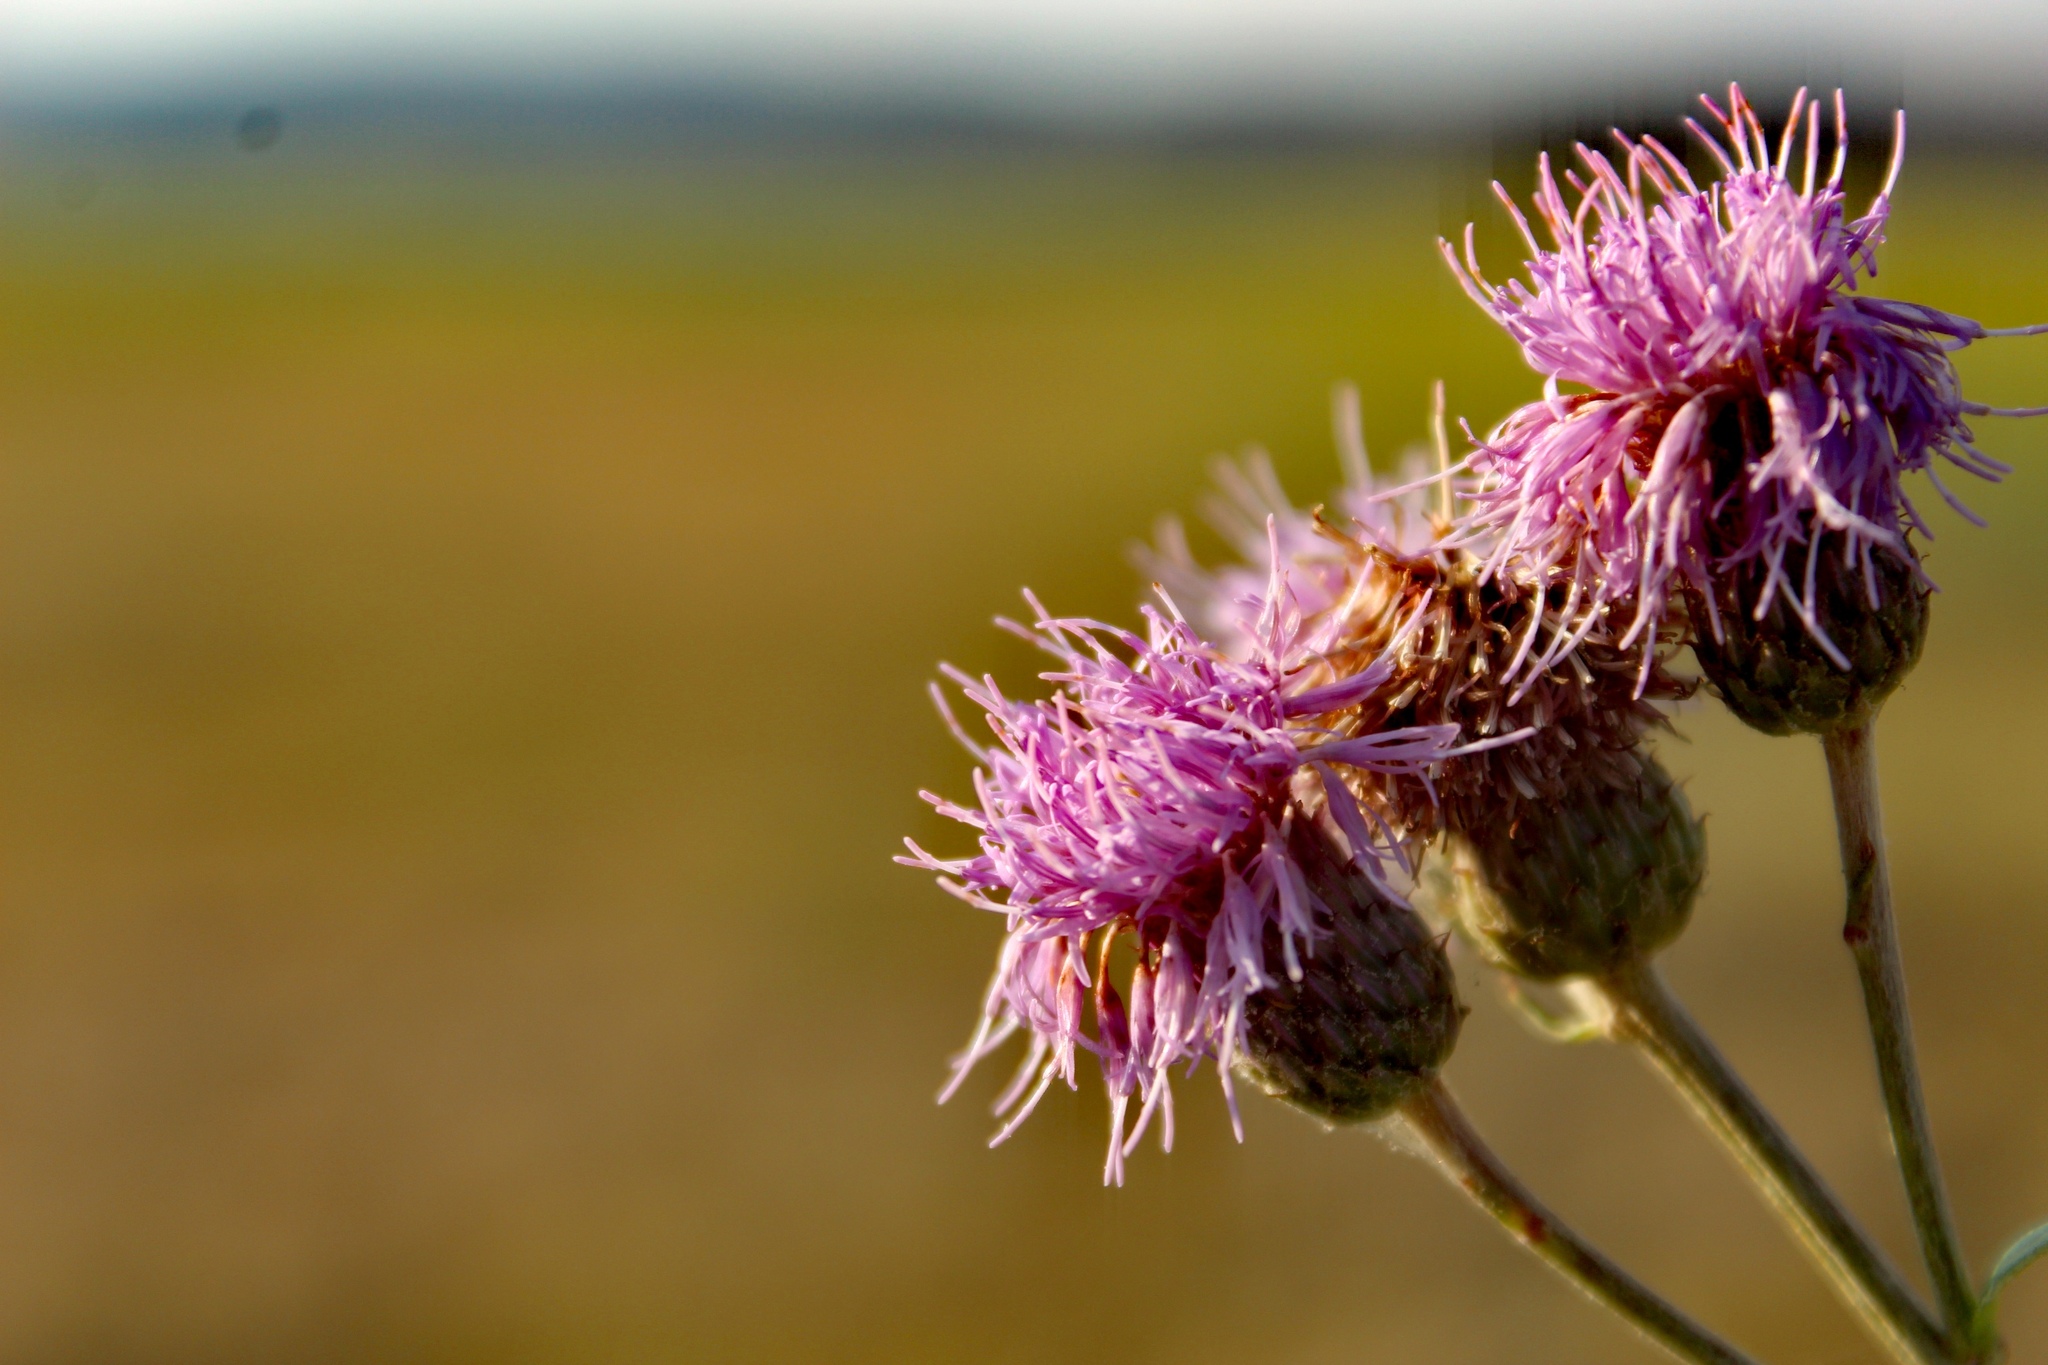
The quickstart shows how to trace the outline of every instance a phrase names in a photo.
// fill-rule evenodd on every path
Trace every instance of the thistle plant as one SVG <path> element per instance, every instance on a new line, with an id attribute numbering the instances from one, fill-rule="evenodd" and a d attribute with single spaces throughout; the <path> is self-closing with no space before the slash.
<path id="1" fill-rule="evenodd" d="M 1775 142 L 1737 88 L 1692 131 L 1722 174 L 1704 186 L 1657 140 L 1617 135 L 1615 159 L 1581 145 L 1563 179 L 1541 160 L 1533 206 L 1549 246 L 1501 191 L 1530 251 L 1522 279 L 1490 284 L 1472 245 L 1443 251 L 1465 289 L 1518 343 L 1545 390 L 1452 460 L 1437 389 L 1435 454 L 1392 481 L 1372 474 L 1352 392 L 1339 392 L 1336 430 L 1346 481 L 1327 504 L 1297 508 L 1260 455 L 1220 467 L 1211 517 L 1239 560 L 1205 567 L 1170 519 L 1139 558 L 1157 581 L 1142 634 L 1044 612 L 1006 627 L 1052 655 L 1051 696 L 1023 701 L 948 669 L 995 739 L 977 740 L 934 686 L 944 720 L 977 762 L 972 805 L 926 797 L 978 836 L 975 854 L 905 856 L 965 902 L 1004 917 L 1005 936 L 979 1025 L 941 1097 L 1020 1032 L 1025 1056 L 996 1103 L 999 1143 L 1092 1053 L 1110 1097 L 1109 1184 L 1153 1125 L 1172 1149 L 1172 1066 L 1213 1061 L 1241 1141 L 1233 1074 L 1325 1123 L 1402 1128 L 1512 1233 L 1587 1292 L 1683 1360 L 1746 1360 L 1555 1220 L 1489 1151 L 1458 1112 L 1443 1078 L 1463 1016 L 1436 918 L 1498 970 L 1508 999 L 1551 1038 L 1610 1038 L 1637 1047 L 1724 1145 L 1874 1339 L 1903 1365 L 1967 1365 L 2001 1356 L 1994 1311 L 2002 1285 L 2048 1246 L 2048 1228 L 2019 1239 L 1980 1285 L 1964 1269 L 1921 1098 L 1886 874 L 1872 740 L 1876 712 L 1920 656 L 1932 592 L 1914 541 L 1932 536 L 1907 483 L 1916 474 L 1967 517 L 1940 470 L 1996 480 L 2009 469 L 1980 448 L 1970 418 L 2043 414 L 1964 400 L 1951 355 L 1975 341 L 2048 329 L 2000 328 L 1868 292 L 1903 156 L 1903 115 L 1882 189 L 1860 217 L 1845 207 L 1846 112 L 1837 93 L 1830 136 L 1802 90 Z M 1704 826 L 1653 752 L 1652 738 L 1700 685 L 1752 727 L 1821 737 L 1834 796 L 1847 894 L 1846 940 L 1859 971 L 1892 1137 L 1935 1296 L 1924 1304 L 1676 998 L 1654 961 L 1685 930 L 1708 865 Z"/>

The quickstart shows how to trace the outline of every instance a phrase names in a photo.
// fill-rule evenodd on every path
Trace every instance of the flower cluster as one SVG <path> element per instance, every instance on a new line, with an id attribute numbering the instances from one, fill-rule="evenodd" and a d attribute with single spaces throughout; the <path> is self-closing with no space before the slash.
<path id="1" fill-rule="evenodd" d="M 1228 1097 L 1233 1062 L 1321 1114 L 1363 1115 L 1449 1054 L 1458 1011 L 1440 951 L 1401 896 L 1438 840 L 1480 908 L 1454 912 L 1496 963 L 1540 980 L 1601 974 L 1644 959 L 1680 933 L 1705 870 L 1702 827 L 1642 741 L 1688 687 L 1668 666 L 1688 643 L 1719 694 L 1755 725 L 1822 730 L 1866 716 L 1917 656 L 1925 592 L 1907 532 L 1926 530 L 1901 480 L 1944 464 L 1990 479 L 2006 468 L 1978 449 L 1966 417 L 2000 413 L 1962 399 L 1950 353 L 1996 331 L 1931 308 L 1867 296 L 1903 144 L 1870 211 L 1851 220 L 1842 188 L 1847 121 L 1837 96 L 1831 168 L 1820 178 L 1820 108 L 1799 95 L 1775 152 L 1756 113 L 1733 87 L 1716 137 L 1693 125 L 1724 174 L 1705 188 L 1655 139 L 1622 140 L 1619 163 L 1581 146 L 1570 202 L 1544 160 L 1535 205 L 1549 248 L 1502 193 L 1531 250 L 1526 282 L 1488 283 L 1468 240 L 1452 270 L 1546 378 L 1545 391 L 1453 464 L 1437 410 L 1438 455 L 1390 483 L 1370 473 L 1354 393 L 1339 394 L 1337 435 L 1347 480 L 1330 505 L 1296 508 L 1262 455 L 1220 467 L 1212 519 L 1241 562 L 1204 568 L 1171 520 L 1139 558 L 1161 585 L 1144 635 L 1044 612 L 1009 628 L 1056 658 L 1050 698 L 1014 700 L 989 679 L 947 672 L 985 716 L 996 743 L 978 744 L 933 688 L 949 727 L 978 762 L 973 804 L 926 798 L 979 836 L 971 857 L 905 856 L 1009 928 L 980 1023 L 945 1092 L 1011 1036 L 1029 1037 L 1025 1061 L 997 1103 L 1001 1141 L 1092 1052 L 1112 1099 L 1107 1182 L 1155 1119 L 1172 1145 L 1171 1066 L 1215 1060 Z M 1813 651 L 1785 638 L 1788 612 Z"/>
<path id="2" fill-rule="evenodd" d="M 1690 123 L 1723 175 L 1702 189 L 1678 158 L 1652 138 L 1620 140 L 1621 165 L 1581 145 L 1569 201 L 1544 157 L 1533 206 L 1551 242 L 1539 245 L 1520 209 L 1496 186 L 1529 247 L 1528 282 L 1488 283 L 1466 234 L 1464 260 L 1445 243 L 1445 257 L 1472 298 L 1518 342 L 1528 363 L 1547 378 L 1545 397 L 1516 411 L 1480 444 L 1473 465 L 1485 478 L 1470 519 L 1490 537 L 1489 565 L 1565 576 L 1590 603 L 1634 602 L 1627 639 L 1653 628 L 1671 610 L 1674 585 L 1689 589 L 1711 636 L 1723 633 L 1711 580 L 1746 562 L 1758 566 L 1752 610 L 1760 620 L 1781 595 L 1838 667 L 1850 666 L 1816 607 L 1822 537 L 1839 538 L 1829 553 L 1861 580 L 1873 607 L 1880 591 L 1873 551 L 1907 556 L 1906 532 L 1928 530 L 1900 480 L 1918 471 L 1968 516 L 1938 479 L 1941 464 L 1992 480 L 2007 469 L 1978 448 L 1965 416 L 1994 411 L 1962 400 L 1950 353 L 1971 340 L 2001 334 L 1946 312 L 1860 293 L 1875 268 L 1904 147 L 1903 115 L 1884 184 L 1864 215 L 1849 219 L 1842 183 L 1847 148 L 1845 111 L 1837 93 L 1831 166 L 1819 179 L 1820 106 L 1799 93 L 1774 153 L 1757 113 L 1732 86 L 1726 112 L 1707 99 L 1719 136 Z"/>

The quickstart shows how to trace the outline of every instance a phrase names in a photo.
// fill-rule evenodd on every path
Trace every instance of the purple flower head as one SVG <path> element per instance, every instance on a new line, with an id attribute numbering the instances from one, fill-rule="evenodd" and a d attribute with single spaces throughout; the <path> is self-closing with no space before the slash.
<path id="1" fill-rule="evenodd" d="M 1005 697 L 994 681 L 946 672 L 986 714 L 997 743 L 977 746 L 933 692 L 954 733 L 979 760 L 972 806 L 925 794 L 940 812 L 977 830 L 980 850 L 969 858 L 941 859 L 912 844 L 904 863 L 941 873 L 941 884 L 968 903 L 1003 915 L 1009 927 L 978 1031 L 956 1064 L 944 1099 L 978 1061 L 1019 1030 L 1029 1034 L 1029 1053 L 996 1110 L 1008 1116 L 994 1142 L 1011 1134 L 1056 1079 L 1073 1086 L 1080 1052 L 1096 1055 L 1112 1100 L 1112 1132 L 1104 1180 L 1121 1182 L 1124 1158 L 1157 1114 L 1167 1148 L 1172 1135 L 1171 1065 L 1215 1058 L 1228 1097 L 1232 1056 L 1244 1047 L 1244 1000 L 1285 974 L 1297 980 L 1329 917 L 1288 850 L 1296 824 L 1311 820 L 1379 886 L 1409 856 L 1401 833 L 1357 803 L 1335 768 L 1422 774 L 1457 750 L 1455 726 L 1414 727 L 1335 739 L 1316 723 L 1386 682 L 1386 668 L 1369 668 L 1332 684 L 1292 666 L 1302 622 L 1276 561 L 1245 657 L 1233 657 L 1205 642 L 1162 594 L 1166 610 L 1147 609 L 1144 637 L 1091 621 L 1050 617 L 1030 596 L 1035 625 L 1003 624 L 1058 659 L 1052 697 L 1027 702 Z M 1110 980 L 1112 949 L 1126 943 L 1134 960 L 1127 997 Z M 1268 930 L 1277 930 L 1278 962 L 1266 954 Z M 1140 1109 L 1127 1134 L 1125 1121 L 1134 1098 Z"/>
<path id="2" fill-rule="evenodd" d="M 1327 505 L 1304 510 L 1292 504 L 1264 451 L 1253 450 L 1238 460 L 1218 459 L 1212 468 L 1217 490 L 1203 505 L 1204 517 L 1238 554 L 1238 560 L 1212 568 L 1197 562 L 1179 519 L 1166 515 L 1157 524 L 1154 544 L 1134 546 L 1132 557 L 1139 568 L 1167 589 L 1209 639 L 1250 644 L 1268 593 L 1269 534 L 1305 623 L 1296 641 L 1308 654 L 1325 654 L 1339 646 L 1343 617 L 1384 614 L 1385 601 L 1361 602 L 1358 563 L 1360 546 L 1369 546 L 1395 561 L 1426 555 L 1454 529 L 1447 512 L 1452 497 L 1446 446 L 1441 440 L 1437 470 L 1418 447 L 1404 453 L 1399 479 L 1389 480 L 1373 474 L 1364 441 L 1357 389 L 1345 383 L 1333 395 L 1333 428 L 1345 480 Z M 1437 385 L 1434 420 L 1441 437 L 1442 385 Z"/>
<path id="3" fill-rule="evenodd" d="M 1820 106 L 1799 92 L 1776 148 L 1737 87 L 1726 112 L 1704 97 L 1720 135 L 1689 122 L 1723 172 L 1703 189 L 1656 139 L 1621 136 L 1619 164 L 1581 144 L 1569 201 L 1543 157 L 1533 203 L 1551 244 L 1540 245 L 1518 207 L 1496 186 L 1529 247 L 1528 278 L 1494 286 L 1480 272 L 1468 226 L 1463 262 L 1446 242 L 1443 251 L 1470 296 L 1518 342 L 1528 363 L 1547 377 L 1545 398 L 1519 409 L 1478 445 L 1473 467 L 1484 478 L 1470 517 L 1494 572 L 1516 561 L 1538 575 L 1568 578 L 1593 609 L 1635 597 L 1631 638 L 1662 619 L 1675 586 L 1699 593 L 1714 638 L 1722 637 L 1708 581 L 1751 560 L 1761 568 L 1760 620 L 1780 592 L 1838 667 L 1848 666 L 1815 615 L 1814 567 L 1825 535 L 1876 605 L 1875 549 L 1907 554 L 1906 531 L 1928 529 L 1900 484 L 1904 473 L 1925 472 L 1945 499 L 1970 516 L 1939 481 L 1941 463 L 1995 481 L 2007 468 L 1978 449 L 1965 417 L 2001 411 L 1963 401 L 1950 354 L 1976 338 L 2005 334 L 1929 307 L 1866 296 L 1905 144 L 1903 114 L 1884 186 L 1862 217 L 1848 218 L 1842 186 L 1847 119 L 1837 91 L 1831 167 L 1819 178 Z"/>

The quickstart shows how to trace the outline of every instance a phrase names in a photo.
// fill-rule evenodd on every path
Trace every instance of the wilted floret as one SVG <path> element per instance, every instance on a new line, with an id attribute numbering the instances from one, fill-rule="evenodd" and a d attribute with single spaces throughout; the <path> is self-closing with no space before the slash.
<path id="1" fill-rule="evenodd" d="M 1352 772 L 1346 778 L 1361 802 L 1420 838 L 1445 826 L 1514 822 L 1524 802 L 1556 803 L 1590 776 L 1633 780 L 1633 752 L 1647 730 L 1664 722 L 1653 702 L 1681 696 L 1685 689 L 1664 667 L 1673 639 L 1665 631 L 1622 644 L 1629 606 L 1590 602 L 1567 582 L 1538 582 L 1519 563 L 1488 575 L 1484 534 L 1447 513 L 1466 497 L 1467 486 L 1442 467 L 1431 477 L 1414 458 L 1399 481 L 1376 477 L 1365 462 L 1348 393 L 1340 396 L 1338 425 L 1347 479 L 1326 508 L 1296 509 L 1261 456 L 1218 470 L 1224 495 L 1208 509 L 1220 532 L 1246 549 L 1246 523 L 1255 515 L 1273 521 L 1283 569 L 1305 608 L 1291 667 L 1328 685 L 1369 666 L 1386 671 L 1386 681 L 1321 721 L 1337 736 L 1413 726 L 1448 727 L 1468 741 L 1458 754 L 1427 774 Z M 1237 620 L 1258 600 L 1244 595 L 1253 570 L 1244 562 L 1209 569 L 1195 562 L 1171 523 L 1141 562 L 1168 578 L 1178 599 L 1199 619 Z"/>
<path id="2" fill-rule="evenodd" d="M 1901 484 L 1903 474 L 1924 471 L 1952 504 L 1939 465 L 1994 480 L 2008 468 L 1978 449 L 1965 416 L 1998 411 L 1963 400 L 1949 353 L 1977 338 L 2004 334 L 1937 309 L 1860 294 L 1875 267 L 1904 146 L 1903 114 L 1886 180 L 1867 213 L 1848 219 L 1842 187 L 1847 123 L 1838 92 L 1830 171 L 1819 179 L 1820 107 L 1799 93 L 1774 154 L 1758 117 L 1733 86 L 1726 113 L 1707 99 L 1721 136 L 1689 123 L 1722 169 L 1721 179 L 1700 188 L 1678 158 L 1652 138 L 1620 140 L 1620 165 L 1581 145 L 1569 202 L 1543 157 L 1533 206 L 1551 242 L 1539 245 L 1520 211 L 1496 185 L 1529 246 L 1528 277 L 1497 288 L 1480 273 L 1468 227 L 1463 261 L 1445 244 L 1445 254 L 1469 294 L 1518 342 L 1527 362 L 1548 377 L 1544 399 L 1516 411 L 1478 447 L 1473 466 L 1486 478 L 1473 512 L 1495 571 L 1517 562 L 1571 580 L 1591 603 L 1634 601 L 1626 641 L 1654 628 L 1670 608 L 1674 587 L 1689 587 L 1703 634 L 1723 635 L 1713 579 L 1738 565 L 1755 564 L 1757 620 L 1782 598 L 1838 667 L 1849 667 L 1817 608 L 1816 574 L 1825 558 L 1844 565 L 1874 607 L 1881 593 L 1874 552 L 1907 559 L 1906 531 L 1928 529 Z"/>
<path id="3" fill-rule="evenodd" d="M 1454 726 L 1411 727 L 1334 737 L 1319 722 L 1385 682 L 1387 669 L 1368 667 L 1332 684 L 1292 666 L 1302 621 L 1281 576 L 1274 571 L 1245 656 L 1234 658 L 1204 641 L 1174 609 L 1148 610 L 1145 637 L 1091 621 L 1051 618 L 1031 599 L 1037 622 L 1010 628 L 1058 658 L 1052 698 L 1018 702 L 989 680 L 948 673 L 986 714 L 997 743 L 983 748 L 947 719 L 979 761 L 971 807 L 926 794 L 941 812 L 978 830 L 980 852 L 964 859 L 940 859 L 913 845 L 906 863 L 930 869 L 961 899 L 1006 916 L 1009 929 L 978 1033 L 956 1066 L 949 1094 L 978 1060 L 1020 1029 L 1030 1035 L 1030 1052 L 996 1107 L 1009 1118 L 993 1140 L 1007 1138 L 1056 1078 L 1073 1086 L 1079 1052 L 1096 1054 L 1112 1099 L 1112 1138 L 1104 1179 L 1121 1181 L 1123 1157 L 1157 1113 L 1170 1146 L 1172 1106 L 1168 1067 L 1216 1058 L 1228 1095 L 1230 1062 L 1245 1047 L 1245 1001 L 1283 976 L 1298 980 L 1332 916 L 1289 849 L 1298 826 L 1308 822 L 1389 896 L 1388 876 L 1406 859 L 1402 833 L 1359 806 L 1336 770 L 1420 774 L 1458 750 Z M 1108 978 L 1119 943 L 1134 954 L 1127 999 Z M 1141 1110 L 1126 1135 L 1127 1108 L 1135 1097 Z"/>

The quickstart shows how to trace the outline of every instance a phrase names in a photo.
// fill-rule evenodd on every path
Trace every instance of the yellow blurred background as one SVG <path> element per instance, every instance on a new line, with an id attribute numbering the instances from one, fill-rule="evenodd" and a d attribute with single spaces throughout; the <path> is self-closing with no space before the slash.
<path id="1" fill-rule="evenodd" d="M 865 140 L 512 150 L 298 138 L 256 156 L 218 138 L 8 148 L 0 187 L 0 1358 L 10 1362 L 1265 1361 L 1641 1362 L 1655 1355 L 1501 1237 L 1426 1166 L 1259 1102 L 1235 1146 L 1208 1078 L 1185 1088 L 1180 1151 L 1137 1156 L 1127 1189 L 1102 1190 L 1100 1085 L 1055 1094 L 1007 1147 L 984 1150 L 1000 1065 L 936 1109 L 944 1060 L 968 1035 L 999 930 L 889 860 L 901 836 L 962 847 L 914 794 L 968 783 L 922 692 L 939 657 L 1026 686 L 1033 665 L 987 626 L 1028 583 L 1056 608 L 1128 619 L 1141 588 L 1123 553 L 1161 510 L 1194 511 L 1212 454 L 1262 442 L 1303 499 L 1334 482 L 1329 388 L 1355 379 L 1381 461 L 1421 438 L 1429 381 L 1483 428 L 1537 384 L 1435 259 L 1434 237 L 1478 213 L 1500 274 L 1511 264 L 1480 154 L 1349 145 L 1212 147 Z M 2048 426 L 1987 422 L 2011 483 L 1966 490 L 1990 531 L 1936 511 L 1937 620 L 1927 660 L 1885 716 L 1882 754 L 1910 974 L 1933 1109 L 1965 1239 L 1977 1265 L 2048 1210 L 2048 711 Z M 1747 733 L 1699 702 L 1664 751 L 1709 819 L 1713 873 L 1669 970 L 1698 1012 L 1901 1262 L 1913 1259 L 1839 927 L 1831 826 L 1817 748 Z M 1465 959 L 1470 1024 L 1449 1076 L 1485 1131 L 1556 1208 L 1682 1304 L 1770 1361 L 1841 1365 L 1877 1359 L 1718 1153 L 1630 1055 L 1535 1041 Z M 2048 319 L 2048 158 L 1931 150 L 1909 161 L 1880 290 L 2003 324 Z M 2047 340 L 1990 342 L 1963 357 L 1973 397 L 2048 402 Z M 2048 1353 L 2048 1274 L 2008 1295 L 2015 1362 Z"/>

